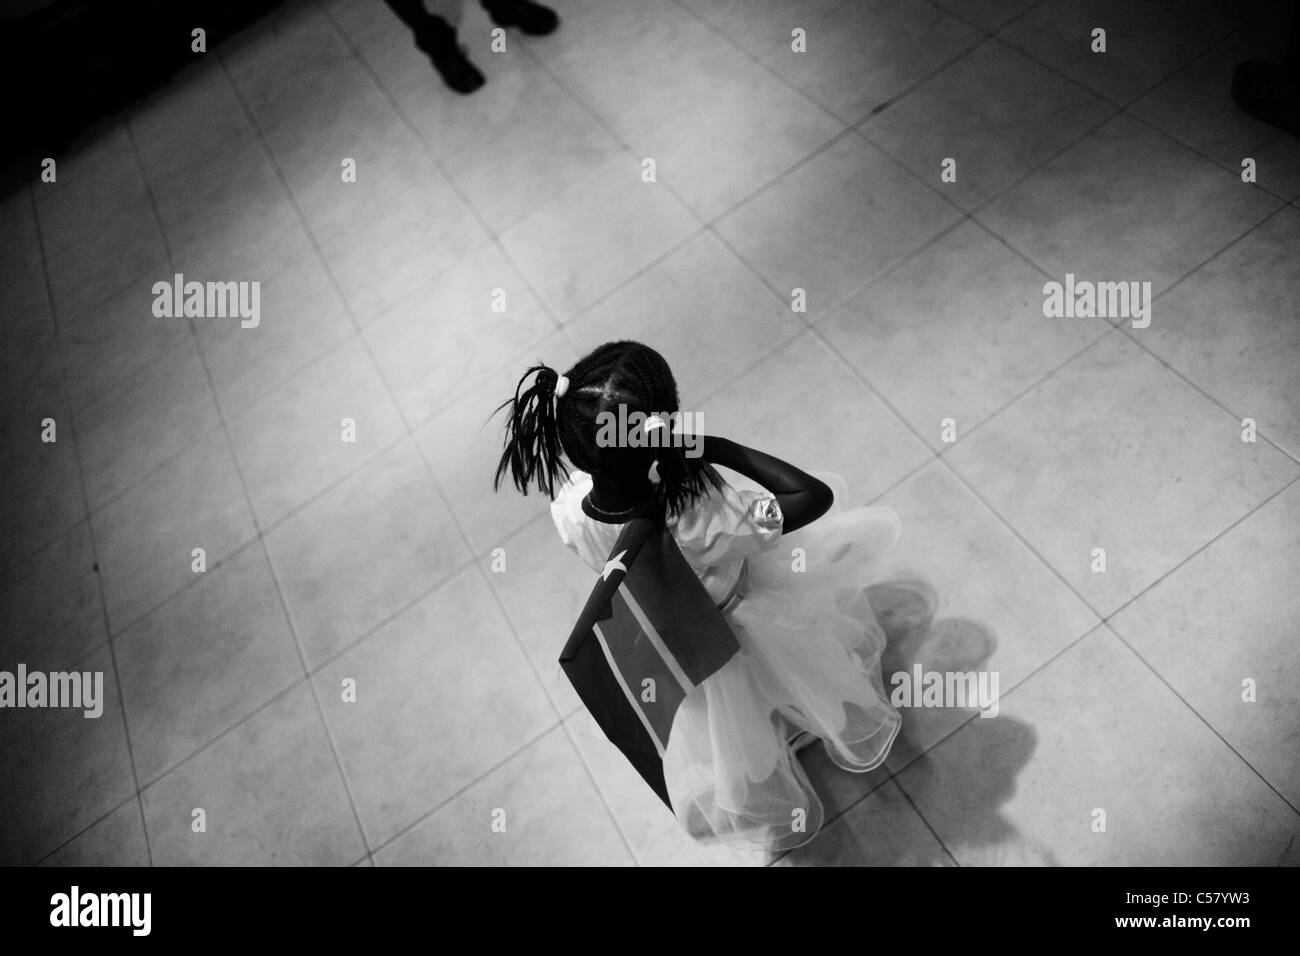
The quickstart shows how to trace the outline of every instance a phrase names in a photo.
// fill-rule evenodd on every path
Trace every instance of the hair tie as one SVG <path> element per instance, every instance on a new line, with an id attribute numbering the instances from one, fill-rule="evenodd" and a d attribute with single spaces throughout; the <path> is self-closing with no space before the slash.
<path id="1" fill-rule="evenodd" d="M 665 423 L 662 418 L 657 415 L 651 415 L 646 420 L 643 430 L 647 433 L 656 429 L 665 427 Z"/>
<path id="2" fill-rule="evenodd" d="M 561 375 L 557 377 L 553 392 L 556 398 L 563 397 L 566 393 L 569 386 L 569 379 L 565 376 Z"/>

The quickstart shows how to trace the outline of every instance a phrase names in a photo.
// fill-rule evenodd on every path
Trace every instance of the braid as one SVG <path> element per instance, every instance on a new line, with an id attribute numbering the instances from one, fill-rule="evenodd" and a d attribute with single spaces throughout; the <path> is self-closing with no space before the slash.
<path id="1" fill-rule="evenodd" d="M 540 363 L 528 369 L 520 380 L 513 400 L 507 399 L 495 411 L 511 406 L 505 425 L 505 446 L 497 467 L 493 487 L 498 491 L 503 478 L 508 471 L 516 488 L 526 496 L 534 480 L 540 490 L 553 497 L 556 477 L 568 475 L 560 456 L 561 446 L 559 440 L 553 403 L 558 374 L 552 369 Z M 535 372 L 536 377 L 532 385 L 525 390 L 524 383 Z"/>
<path id="2" fill-rule="evenodd" d="M 715 469 L 701 458 L 687 458 L 683 447 L 671 441 L 660 447 L 603 447 L 597 442 L 599 416 L 603 413 L 617 414 L 621 404 L 630 412 L 671 414 L 679 411 L 677 385 L 666 362 L 658 352 L 640 343 L 626 340 L 606 343 L 585 356 L 565 374 L 569 385 L 563 397 L 552 402 L 557 374 L 541 363 L 529 369 L 520 381 L 506 428 L 506 446 L 499 463 L 494 487 L 498 487 L 507 470 L 522 493 L 534 482 L 553 497 L 555 475 L 568 474 L 560 458 L 561 451 L 578 469 L 620 481 L 644 481 L 656 462 L 660 479 L 654 490 L 662 514 L 678 514 L 713 487 L 722 488 L 722 479 Z M 534 372 L 538 375 L 531 388 L 524 390 L 524 381 Z M 512 405 L 509 399 L 500 408 Z"/>

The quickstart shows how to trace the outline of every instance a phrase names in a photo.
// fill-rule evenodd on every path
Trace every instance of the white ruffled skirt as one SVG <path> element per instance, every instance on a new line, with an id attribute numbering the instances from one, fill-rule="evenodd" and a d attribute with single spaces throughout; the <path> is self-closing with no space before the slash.
<path id="1" fill-rule="evenodd" d="M 740 652 L 687 696 L 675 718 L 664 758 L 664 774 L 671 802 L 680 821 L 697 840 L 774 853 L 811 841 L 823 824 L 823 806 L 788 744 L 791 726 L 821 738 L 831 761 L 848 772 L 866 772 L 882 764 L 898 732 L 902 717 L 889 703 L 879 666 L 886 639 L 864 594 L 871 567 L 899 538 L 898 515 L 887 507 L 841 508 L 847 486 L 836 475 L 818 475 L 834 489 L 837 503 L 827 515 L 781 540 L 775 548 L 750 557 L 740 599 L 725 615 L 741 646 Z"/>

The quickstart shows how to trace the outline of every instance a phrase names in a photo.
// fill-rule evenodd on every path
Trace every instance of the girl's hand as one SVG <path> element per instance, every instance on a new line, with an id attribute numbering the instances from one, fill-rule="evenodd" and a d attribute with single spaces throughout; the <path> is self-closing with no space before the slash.
<path id="1" fill-rule="evenodd" d="M 827 512 L 834 501 L 833 491 L 824 483 L 783 460 L 717 436 L 698 436 L 702 442 L 703 457 L 712 464 L 729 468 L 759 483 L 775 496 L 784 516 L 782 533 L 790 533 L 812 522 Z"/>

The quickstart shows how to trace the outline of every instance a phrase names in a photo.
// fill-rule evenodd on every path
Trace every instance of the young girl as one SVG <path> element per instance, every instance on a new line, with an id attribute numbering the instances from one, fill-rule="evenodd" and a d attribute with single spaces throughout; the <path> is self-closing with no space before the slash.
<path id="1" fill-rule="evenodd" d="M 899 534 L 898 517 L 887 507 L 842 509 L 837 495 L 826 483 L 777 458 L 713 435 L 636 447 L 597 440 L 606 414 L 624 422 L 635 413 L 675 416 L 679 409 L 676 383 L 663 357 L 645 345 L 623 340 L 600 346 L 562 375 L 540 363 L 524 373 L 510 407 L 494 488 L 508 475 L 524 495 L 533 484 L 552 497 L 551 514 L 563 543 L 600 572 L 625 522 L 649 508 L 665 522 L 683 556 L 724 614 L 742 649 L 687 696 L 677 712 L 662 763 L 673 811 L 689 832 L 703 842 L 720 841 L 752 850 L 783 851 L 812 840 L 824 822 L 822 806 L 789 744 L 798 731 L 820 737 L 831 760 L 843 770 L 864 773 L 882 764 L 901 721 L 883 689 L 879 666 L 885 638 L 864 595 L 866 565 L 891 546 Z M 752 479 L 767 491 L 736 490 L 713 467 L 722 466 Z"/>

